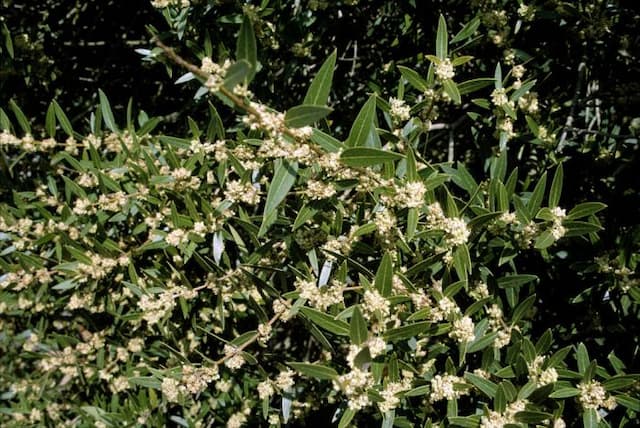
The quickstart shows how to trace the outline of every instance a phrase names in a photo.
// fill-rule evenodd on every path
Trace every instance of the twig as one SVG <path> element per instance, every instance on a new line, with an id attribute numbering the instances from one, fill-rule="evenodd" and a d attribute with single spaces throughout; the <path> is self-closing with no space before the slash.
<path id="1" fill-rule="evenodd" d="M 559 154 L 563 150 L 567 136 L 568 131 L 572 126 L 576 112 L 577 105 L 579 97 L 582 91 L 582 88 L 586 73 L 584 71 L 586 68 L 586 64 L 584 61 L 579 64 L 578 69 L 578 78 L 574 95 L 572 102 L 571 109 L 566 121 L 559 141 L 556 150 Z"/>

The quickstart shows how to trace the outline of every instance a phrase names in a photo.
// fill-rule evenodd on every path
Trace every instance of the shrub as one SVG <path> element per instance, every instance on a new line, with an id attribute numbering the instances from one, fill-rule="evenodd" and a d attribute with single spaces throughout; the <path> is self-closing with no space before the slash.
<path id="1" fill-rule="evenodd" d="M 327 118 L 337 52 L 329 54 L 309 85 L 302 103 L 281 113 L 258 101 L 248 86 L 259 73 L 256 36 L 250 7 L 240 23 L 235 58 L 215 55 L 210 43 L 196 50 L 196 66 L 165 44 L 169 35 L 182 36 L 192 9 L 171 1 L 157 1 L 174 33 L 153 35 L 157 48 L 143 52 L 146 59 L 184 67 L 180 81 L 197 81 L 199 96 L 211 96 L 206 125 L 188 117 L 189 132 L 175 137 L 154 132 L 160 120 L 128 105 L 126 121 L 118 121 L 104 92 L 87 132 L 78 133 L 57 101 L 48 106 L 42 138 L 35 138 L 29 121 L 14 102 L 10 106 L 16 121 L 0 110 L 0 144 L 7 152 L 4 174 L 12 174 L 17 186 L 0 210 L 0 305 L 3 420 L 6 425 L 83 426 L 271 426 L 292 425 L 473 426 L 537 425 L 559 427 L 581 421 L 587 427 L 632 422 L 640 408 L 637 374 L 612 352 L 606 361 L 593 360 L 577 332 L 539 328 L 539 290 L 554 285 L 542 275 L 553 267 L 550 251 L 570 239 L 585 245 L 598 241 L 600 202 L 561 205 L 565 172 L 557 157 L 546 156 L 529 175 L 514 167 L 520 136 L 543 146 L 556 142 L 536 101 L 533 80 L 524 80 L 519 67 L 492 66 L 492 77 L 459 78 L 459 70 L 472 59 L 450 45 L 471 40 L 479 24 L 473 20 L 451 37 L 444 16 L 439 19 L 426 74 L 402 65 L 394 93 L 382 88 L 370 95 L 351 123 L 332 127 Z M 484 167 L 471 171 L 456 159 L 455 124 L 434 123 L 440 111 L 458 109 L 475 92 L 478 110 L 463 116 L 484 127 L 482 145 L 489 148 Z M 627 293 L 637 296 L 637 281 L 628 267 L 612 295 L 633 308 Z M 431 135 L 445 130 L 446 156 L 432 153 Z M 569 346 L 557 346 L 558 335 Z"/>

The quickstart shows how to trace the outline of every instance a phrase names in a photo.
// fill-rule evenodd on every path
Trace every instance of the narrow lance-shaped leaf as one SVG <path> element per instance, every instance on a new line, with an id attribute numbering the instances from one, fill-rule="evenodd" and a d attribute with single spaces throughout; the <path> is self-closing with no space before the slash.
<path id="1" fill-rule="evenodd" d="M 53 138 L 55 135 L 56 127 L 55 108 L 51 102 L 46 113 L 45 124 L 45 128 L 48 135 Z"/>
<path id="2" fill-rule="evenodd" d="M 393 279 L 393 266 L 391 256 L 389 252 L 386 252 L 383 257 L 379 267 L 376 273 L 375 280 L 375 286 L 382 296 L 386 297 L 391 294 Z"/>
<path id="3" fill-rule="evenodd" d="M 502 82 L 502 72 L 500 63 L 498 63 L 495 70 L 494 77 L 494 81 L 495 89 L 500 89 L 503 87 Z"/>
<path id="4" fill-rule="evenodd" d="M 358 306 L 355 306 L 353 312 L 352 317 L 350 323 L 350 331 L 349 335 L 352 343 L 356 345 L 360 345 L 366 342 L 368 338 L 368 330 L 366 322 Z"/>
<path id="5" fill-rule="evenodd" d="M 452 43 L 456 43 L 466 39 L 474 34 L 480 25 L 481 22 L 479 17 L 475 17 L 462 28 L 454 37 L 451 41 Z"/>
<path id="6" fill-rule="evenodd" d="M 269 188 L 264 210 L 264 218 L 259 234 L 260 236 L 264 235 L 269 225 L 265 220 L 268 218 L 272 218 L 279 205 L 285 198 L 287 194 L 295 182 L 297 175 L 298 165 L 296 162 L 290 163 L 285 160 L 276 163 L 274 175 Z"/>
<path id="7" fill-rule="evenodd" d="M 257 54 L 256 41 L 252 22 L 249 17 L 245 16 L 242 23 L 236 46 L 236 58 L 239 60 L 246 60 L 250 67 L 250 69 L 246 76 L 249 81 L 252 80 L 257 68 Z"/>
<path id="8" fill-rule="evenodd" d="M 599 202 L 587 202 L 576 205 L 569 213 L 567 217 L 568 220 L 573 220 L 589 216 L 598 212 L 606 208 L 608 206 Z"/>
<path id="9" fill-rule="evenodd" d="M 562 164 L 559 164 L 556 170 L 551 186 L 549 197 L 549 207 L 552 208 L 558 206 L 560 200 L 563 182 L 563 168 Z"/>
<path id="10" fill-rule="evenodd" d="M 336 60 L 337 56 L 337 52 L 334 50 L 330 56 L 325 61 L 314 78 L 309 87 L 303 102 L 305 104 L 319 105 L 323 106 L 327 104 L 331 88 Z"/>
<path id="11" fill-rule="evenodd" d="M 443 60 L 447 57 L 448 39 L 446 21 L 443 15 L 440 15 L 439 19 L 437 32 L 436 39 L 436 55 L 439 59 Z"/>
<path id="12" fill-rule="evenodd" d="M 69 136 L 73 136 L 73 131 L 71 123 L 66 115 L 56 100 L 53 100 L 52 103 L 54 107 L 55 114 L 61 127 Z"/>
<path id="13" fill-rule="evenodd" d="M 341 160 L 345 165 L 355 167 L 362 167 L 380 164 L 386 162 L 398 160 L 404 158 L 401 154 L 380 149 L 363 147 L 345 149 L 341 155 Z"/>
<path id="14" fill-rule="evenodd" d="M 251 72 L 251 66 L 249 62 L 243 59 L 236 62 L 229 67 L 225 75 L 225 79 L 223 84 L 226 89 L 231 90 L 238 84 L 244 81 L 244 80 Z"/>
<path id="15" fill-rule="evenodd" d="M 527 208 L 531 217 L 534 218 L 540 207 L 545 193 L 547 177 L 546 171 L 541 177 L 534 189 L 527 204 Z"/>
<path id="16" fill-rule="evenodd" d="M 288 127 L 297 128 L 311 125 L 325 117 L 333 110 L 328 107 L 317 105 L 307 105 L 305 104 L 293 107 L 286 112 L 285 119 L 285 125 Z"/>
<path id="17" fill-rule="evenodd" d="M 429 89 L 427 82 L 419 74 L 419 73 L 412 69 L 404 66 L 397 66 L 402 76 L 414 87 L 419 90 L 423 92 Z"/>
<path id="18" fill-rule="evenodd" d="M 24 133 L 31 134 L 31 128 L 29 122 L 27 118 L 22 111 L 14 101 L 10 99 L 9 105 L 15 116 L 18 122 Z"/>
<path id="19" fill-rule="evenodd" d="M 301 307 L 300 311 L 308 320 L 320 327 L 334 334 L 344 336 L 348 336 L 350 332 L 350 326 L 344 321 L 334 319 L 333 317 L 320 311 L 307 307 Z"/>
<path id="20" fill-rule="evenodd" d="M 302 374 L 315 378 L 322 380 L 332 380 L 338 378 L 338 373 L 332 368 L 328 367 L 317 364 L 313 364 L 300 362 L 290 362 L 286 363 L 295 370 Z"/>
<path id="21" fill-rule="evenodd" d="M 452 80 L 448 79 L 443 81 L 443 87 L 447 95 L 453 100 L 455 104 L 460 104 L 461 102 L 461 96 L 456 84 L 452 81 Z"/>
<path id="22" fill-rule="evenodd" d="M 103 91 L 99 88 L 100 109 L 101 107 L 102 116 L 106 126 L 113 132 L 118 132 L 118 130 L 111 108 L 110 104 L 107 97 Z"/>
<path id="23" fill-rule="evenodd" d="M 374 121 L 376 105 L 375 95 L 371 95 L 360 111 L 355 120 L 350 131 L 347 141 L 347 146 L 352 147 L 364 146 L 373 147 L 380 147 L 380 141 L 374 126 Z"/>

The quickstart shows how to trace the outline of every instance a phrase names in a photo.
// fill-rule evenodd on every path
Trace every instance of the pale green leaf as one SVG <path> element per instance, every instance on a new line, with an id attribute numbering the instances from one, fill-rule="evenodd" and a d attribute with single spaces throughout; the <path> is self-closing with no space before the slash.
<path id="1" fill-rule="evenodd" d="M 304 104 L 319 105 L 323 106 L 327 104 L 332 84 L 333 77 L 337 56 L 337 52 L 334 50 L 330 56 L 325 61 L 314 78 L 308 89 L 303 102 Z"/>

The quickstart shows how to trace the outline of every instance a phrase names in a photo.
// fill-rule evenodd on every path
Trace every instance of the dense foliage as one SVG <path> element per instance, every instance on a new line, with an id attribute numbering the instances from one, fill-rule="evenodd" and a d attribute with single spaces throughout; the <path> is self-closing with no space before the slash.
<path id="1" fill-rule="evenodd" d="M 335 1 L 260 2 L 164 0 L 128 4 L 136 13 L 105 7 L 89 15 L 90 5 L 49 0 L 25 14 L 22 2 L 2 0 L 7 13 L 2 23 L 0 139 L 2 186 L 0 196 L 0 424 L 11 426 L 350 426 L 600 426 L 633 426 L 640 411 L 638 365 L 638 302 L 639 198 L 634 173 L 640 127 L 632 79 L 637 67 L 637 12 L 623 2 L 444 2 L 428 10 L 428 2 Z M 86 56 L 109 63 L 78 83 Z M 67 40 L 94 53 L 69 53 Z"/>

